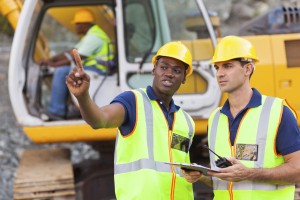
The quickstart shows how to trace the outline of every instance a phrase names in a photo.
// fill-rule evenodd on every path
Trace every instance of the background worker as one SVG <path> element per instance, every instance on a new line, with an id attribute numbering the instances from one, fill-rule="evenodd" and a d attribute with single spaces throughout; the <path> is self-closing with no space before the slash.
<path id="1" fill-rule="evenodd" d="M 162 46 L 152 60 L 154 66 L 152 73 L 154 77 L 152 86 L 147 87 L 124 92 L 119 95 L 108 105 L 99 108 L 92 100 L 88 92 L 89 84 L 89 77 L 79 66 L 67 77 L 66 83 L 70 91 L 77 99 L 79 103 L 81 115 L 88 124 L 95 129 L 118 127 L 115 152 L 114 170 L 115 192 L 117 199 L 122 199 L 126 200 L 131 199 L 176 199 L 180 200 L 193 199 L 193 193 L 192 184 L 185 181 L 179 170 L 163 162 L 180 162 L 189 163 L 190 160 L 188 151 L 191 145 L 194 134 L 194 123 L 191 117 L 178 106 L 174 104 L 173 95 L 179 89 L 180 85 L 185 83 L 186 79 L 192 72 L 192 57 L 190 51 L 180 42 L 171 42 Z"/>
<path id="2" fill-rule="evenodd" d="M 90 11 L 86 9 L 81 9 L 76 12 L 72 22 L 75 26 L 77 34 L 83 36 L 79 42 L 75 47 L 78 51 L 82 59 L 83 65 L 86 70 L 90 70 L 96 72 L 101 75 L 106 75 L 113 59 L 113 52 L 110 40 L 106 33 L 97 25 L 96 26 L 94 17 Z M 49 66 L 56 67 L 53 78 L 52 85 L 50 104 L 47 112 L 45 113 L 46 117 L 43 117 L 47 120 L 55 120 L 64 119 L 67 114 L 67 106 L 68 90 L 65 84 L 65 78 L 70 71 L 70 65 L 73 60 L 71 50 L 63 53 L 55 56 L 51 58 L 42 60 L 39 64 Z"/>
<path id="3" fill-rule="evenodd" d="M 210 148 L 218 154 L 228 159 L 233 165 L 226 168 L 217 168 L 221 173 L 207 172 L 213 177 L 205 176 L 196 171 L 190 172 L 184 171 L 186 179 L 192 183 L 199 180 L 209 184 L 212 177 L 214 190 L 214 195 L 215 199 L 256 200 L 267 199 L 278 200 L 290 200 L 294 199 L 295 183 L 300 182 L 300 135 L 298 125 L 294 113 L 285 100 L 260 94 L 258 90 L 250 87 L 250 78 L 255 68 L 255 63 L 258 59 L 255 49 L 249 41 L 240 37 L 232 36 L 227 36 L 220 41 L 216 48 L 212 61 L 215 67 L 217 80 L 221 91 L 228 94 L 228 98 L 224 105 L 212 112 L 208 124 L 208 143 Z M 216 168 L 215 162 L 217 158 L 212 154 L 210 154 L 210 163 L 212 168 Z"/>

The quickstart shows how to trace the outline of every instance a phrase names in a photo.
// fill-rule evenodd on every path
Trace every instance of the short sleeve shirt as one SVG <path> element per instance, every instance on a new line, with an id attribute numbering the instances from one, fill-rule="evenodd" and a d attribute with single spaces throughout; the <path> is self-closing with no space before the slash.
<path id="1" fill-rule="evenodd" d="M 84 37 L 77 43 L 75 47 L 78 51 L 79 54 L 84 56 L 88 57 L 98 52 L 102 49 L 103 44 L 103 40 L 95 35 L 90 33 L 90 31 L 88 31 Z M 92 26 L 91 28 L 88 30 L 91 30 Z"/>

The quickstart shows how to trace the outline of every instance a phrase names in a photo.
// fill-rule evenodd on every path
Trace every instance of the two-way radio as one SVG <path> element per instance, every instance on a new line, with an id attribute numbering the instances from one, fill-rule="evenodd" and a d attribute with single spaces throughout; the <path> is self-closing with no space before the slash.
<path id="1" fill-rule="evenodd" d="M 232 164 L 230 161 L 229 161 L 224 157 L 222 157 L 217 154 L 213 151 L 206 145 L 203 145 L 204 149 L 205 148 L 217 156 L 219 159 L 215 161 L 217 167 L 221 168 L 225 168 L 233 165 Z"/>

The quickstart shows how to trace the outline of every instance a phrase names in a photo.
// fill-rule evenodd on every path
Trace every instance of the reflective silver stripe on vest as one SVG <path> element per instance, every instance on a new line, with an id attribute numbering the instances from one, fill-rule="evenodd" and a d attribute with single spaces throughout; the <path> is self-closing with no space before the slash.
<path id="1" fill-rule="evenodd" d="M 266 144 L 265 138 L 268 133 L 268 128 L 270 117 L 272 106 L 275 100 L 275 97 L 266 97 L 265 101 L 263 105 L 262 110 L 260 114 L 259 122 L 257 130 L 256 143 L 260 144 L 259 149 L 260 154 L 258 155 L 261 157 L 260 161 L 255 163 L 255 168 L 262 168 L 264 165 L 264 155 Z M 263 190 L 267 191 L 281 189 L 291 186 L 289 185 L 279 185 L 260 182 L 254 181 L 241 181 L 243 182 L 233 183 L 233 190 Z M 212 123 L 210 141 L 210 146 L 212 150 L 215 150 L 215 140 L 217 132 L 217 127 L 220 116 L 220 110 L 215 115 Z M 214 185 L 214 189 L 219 190 L 228 190 L 228 182 L 220 180 L 214 177 L 213 176 Z M 211 154 L 210 158 L 213 162 L 210 163 L 215 165 L 215 157 Z"/>
<path id="2" fill-rule="evenodd" d="M 209 128 L 211 128 L 210 141 L 210 149 L 215 150 L 215 144 L 216 140 L 215 140 L 217 132 L 217 127 L 220 116 L 220 110 L 218 110 L 218 112 L 217 110 L 213 119 L 212 126 Z M 215 161 L 215 157 L 214 154 L 209 153 L 210 157 L 211 167 L 214 168 L 216 167 Z"/>
<path id="3" fill-rule="evenodd" d="M 155 160 L 154 159 L 154 144 L 153 140 L 154 136 L 153 129 L 153 111 L 152 106 L 150 100 L 147 95 L 143 90 L 139 89 L 137 89 L 143 96 L 143 100 L 145 112 L 146 128 L 147 140 L 147 144 L 149 159 Z"/>
<path id="4" fill-rule="evenodd" d="M 268 128 L 270 117 L 271 109 L 274 102 L 275 98 L 271 97 L 266 97 L 261 113 L 260 117 L 258 122 L 259 122 L 257 130 L 256 140 L 256 144 L 265 144 L 260 146 L 259 147 L 259 152 L 263 152 L 261 153 L 263 154 L 259 155 L 262 159 L 258 159 L 258 162 L 255 162 L 255 168 L 260 168 L 264 166 L 264 160 L 265 154 L 264 154 L 266 146 L 265 147 L 266 143 L 265 138 L 267 138 Z"/>
<path id="5" fill-rule="evenodd" d="M 141 169 L 148 169 L 155 170 L 161 172 L 167 172 L 171 173 L 171 169 L 170 165 L 168 165 L 162 162 L 156 162 L 153 160 L 144 158 L 130 163 L 120 164 L 116 165 L 115 168 L 115 174 L 127 173 L 130 172 L 137 171 Z"/>
<path id="6" fill-rule="evenodd" d="M 188 114 L 184 111 L 182 109 L 182 111 L 184 114 L 186 121 L 187 124 L 189 129 L 189 134 L 188 132 L 189 140 L 190 144 L 189 142 L 189 148 L 191 147 L 192 143 L 192 138 L 194 131 L 191 121 L 190 122 Z"/>
<path id="7" fill-rule="evenodd" d="M 211 148 L 214 152 L 215 150 L 215 144 L 216 140 L 215 140 L 217 132 L 217 127 L 220 116 L 220 110 L 217 110 L 215 114 L 212 122 L 210 134 L 210 150 Z M 216 177 L 212 177 L 213 182 L 213 186 L 214 190 L 218 188 L 219 189 L 221 188 L 225 190 L 227 189 L 227 187 L 224 183 L 225 188 L 220 186 L 221 181 L 217 178 Z M 216 168 L 215 160 L 215 156 L 214 155 L 210 153 L 210 160 L 211 168 L 214 169 Z"/>
<path id="8" fill-rule="evenodd" d="M 143 169 L 151 169 L 160 172 L 165 172 L 172 173 L 170 165 L 168 165 L 162 162 L 156 162 L 154 159 L 154 144 L 153 137 L 154 139 L 153 132 L 153 113 L 152 106 L 150 100 L 145 92 L 141 89 L 137 89 L 137 91 L 141 93 L 143 95 L 143 99 L 145 112 L 147 141 L 147 145 L 149 158 L 145 158 L 135 161 L 128 163 L 120 164 L 116 164 L 116 161 L 117 151 L 115 151 L 115 155 L 114 164 L 115 164 L 114 169 L 115 174 L 125 173 L 130 172 L 137 171 Z M 189 127 L 189 136 L 191 140 L 191 138 L 193 134 L 193 127 L 187 115 L 184 115 Z M 174 167 L 175 172 L 178 174 L 182 175 L 180 171 L 180 168 Z M 117 145 L 118 139 L 118 135 L 117 133 L 116 143 Z"/>

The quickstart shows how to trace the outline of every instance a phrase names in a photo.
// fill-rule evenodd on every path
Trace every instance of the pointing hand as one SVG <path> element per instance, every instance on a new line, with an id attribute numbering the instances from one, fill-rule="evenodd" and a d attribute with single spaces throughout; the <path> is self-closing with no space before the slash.
<path id="1" fill-rule="evenodd" d="M 77 67 L 75 67 L 71 73 L 66 77 L 66 83 L 69 90 L 75 97 L 79 97 L 85 94 L 88 94 L 88 91 L 90 82 L 90 78 L 85 72 L 83 68 L 80 56 L 76 49 L 72 49 L 74 50 L 72 51 Z"/>

